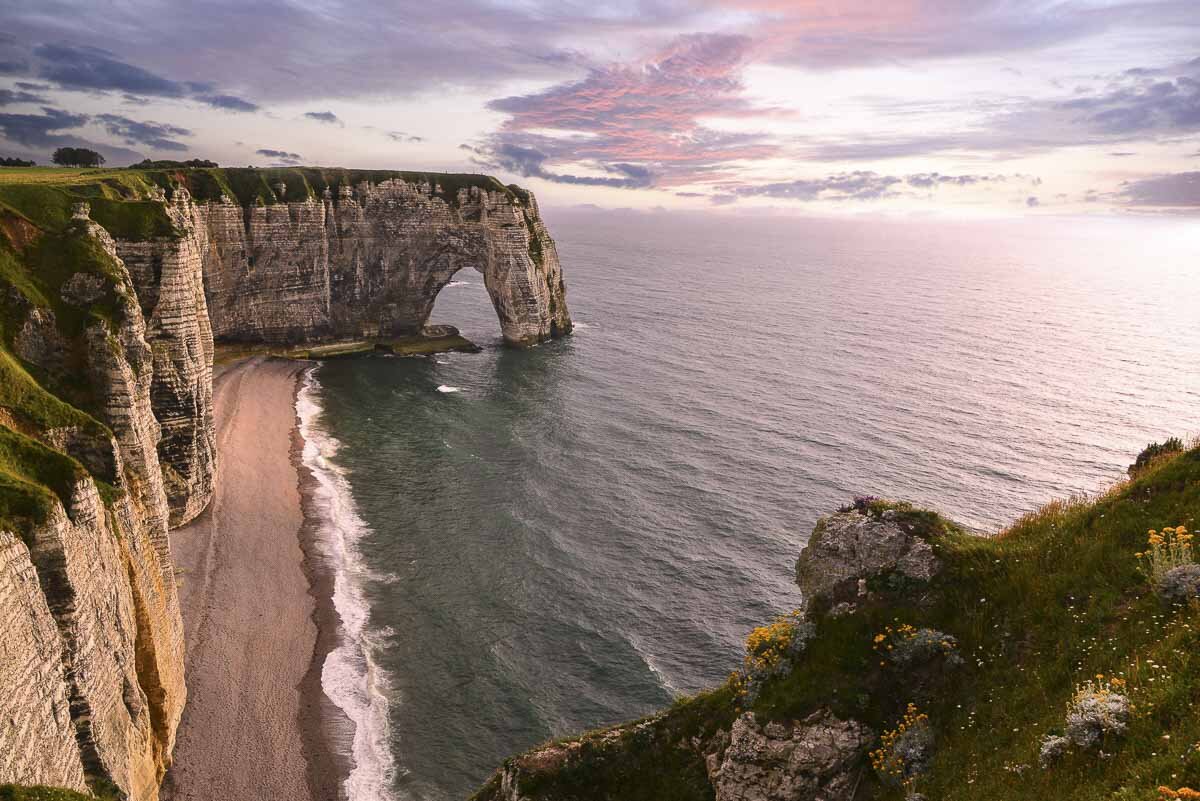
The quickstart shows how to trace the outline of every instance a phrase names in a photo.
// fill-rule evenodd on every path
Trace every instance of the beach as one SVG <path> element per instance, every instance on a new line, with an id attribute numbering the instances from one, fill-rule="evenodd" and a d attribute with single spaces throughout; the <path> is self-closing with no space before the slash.
<path id="1" fill-rule="evenodd" d="M 315 563 L 312 527 L 304 525 L 304 485 L 310 478 L 300 462 L 295 400 L 304 363 L 257 357 L 221 368 L 213 383 L 219 478 L 212 504 L 195 521 L 171 533 L 171 545 L 179 576 L 179 592 L 185 630 L 188 698 L 162 795 L 169 801 L 210 801 L 215 798 L 280 798 L 331 801 L 339 797 L 339 783 L 349 767 L 337 759 L 330 739 L 338 729 L 337 711 L 321 691 L 321 666 L 336 637 L 328 578 Z"/>

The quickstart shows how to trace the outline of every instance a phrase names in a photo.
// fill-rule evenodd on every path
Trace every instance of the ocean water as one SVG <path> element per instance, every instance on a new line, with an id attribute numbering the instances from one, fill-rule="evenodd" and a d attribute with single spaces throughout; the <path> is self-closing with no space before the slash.
<path id="1" fill-rule="evenodd" d="M 800 604 L 792 565 L 817 517 L 859 494 L 887 495 L 929 505 L 984 533 L 1053 498 L 1103 489 L 1150 440 L 1200 432 L 1200 226 L 1179 221 L 1093 219 L 1026 222 L 832 221 L 579 211 L 551 216 L 578 331 L 570 338 L 522 352 L 499 348 L 497 326 L 479 275 L 465 271 L 440 296 L 434 315 L 487 347 L 483 353 L 422 359 L 375 358 L 327 362 L 308 376 L 298 404 L 307 441 L 305 460 L 319 477 L 331 551 L 339 555 L 337 604 L 348 637 L 325 666 L 325 688 L 357 723 L 353 798 L 465 799 L 506 756 L 549 738 L 638 716 L 723 679 L 737 665 L 747 630 Z"/>

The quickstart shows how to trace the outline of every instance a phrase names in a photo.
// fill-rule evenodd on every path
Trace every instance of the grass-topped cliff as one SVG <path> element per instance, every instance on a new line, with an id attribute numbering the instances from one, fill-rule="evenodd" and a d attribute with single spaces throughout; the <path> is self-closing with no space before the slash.
<path id="1" fill-rule="evenodd" d="M 526 205 L 532 196 L 517 185 L 506 186 L 492 176 L 468 173 L 449 173 L 309 167 L 203 167 L 102 169 L 25 167 L 0 169 L 0 202 L 44 222 L 64 222 L 63 200 L 52 197 L 46 190 L 52 190 L 70 206 L 71 201 L 86 200 L 92 203 L 94 218 L 117 237 L 138 238 L 169 234 L 169 222 L 164 214 L 154 215 L 151 203 L 143 207 L 128 204 L 148 200 L 153 189 L 169 190 L 181 185 L 199 202 L 217 201 L 224 196 L 243 206 L 266 205 L 322 198 L 327 190 L 335 196 L 341 187 L 395 180 L 429 185 L 435 195 L 455 206 L 459 189 L 476 187 L 491 192 L 500 192 Z M 120 234 L 109 226 L 120 226 Z"/>
<path id="2" fill-rule="evenodd" d="M 1186 788 L 1200 788 L 1200 601 L 1172 602 L 1160 597 L 1145 570 L 1152 549 L 1147 533 L 1186 527 L 1183 546 L 1200 519 L 1200 449 L 1161 449 L 1126 481 L 1098 498 L 1052 503 L 992 538 L 973 537 L 933 512 L 871 499 L 821 522 L 813 539 L 825 557 L 801 562 L 801 579 L 819 584 L 805 614 L 775 622 L 751 635 L 745 668 L 720 688 L 678 701 L 670 710 L 638 722 L 552 743 L 508 761 L 474 799 L 657 801 L 916 798 L 997 801 L 1192 798 Z M 837 579 L 838 554 L 865 543 L 892 549 L 884 535 L 901 537 L 925 550 L 932 576 L 896 565 L 913 564 L 915 549 L 881 570 Z M 1116 708 L 1108 729 L 1079 710 Z M 1077 729 L 1098 736 L 1086 748 L 1069 740 Z M 860 543 L 847 545 L 851 531 L 866 532 Z M 1057 743 L 1057 753 L 1042 754 L 1046 742 Z M 853 722 L 840 730 L 829 721 Z"/>
<path id="3" fill-rule="evenodd" d="M 96 412 L 103 401 L 86 370 L 87 354 L 86 330 L 98 322 L 114 333 L 123 319 L 119 293 L 126 289 L 117 265 L 80 221 L 71 220 L 71 196 L 56 189 L 3 183 L 6 173 L 0 170 L 0 523 L 19 531 L 44 518 L 55 499 L 65 500 L 71 486 L 87 472 L 80 462 L 48 444 L 69 439 L 78 446 L 75 451 L 106 450 L 112 433 L 98 420 Z M 92 464 L 92 469 L 104 489 L 116 477 Z M 86 301 L 73 295 L 72 287 L 87 294 Z M 46 358 L 25 359 L 35 353 Z"/>

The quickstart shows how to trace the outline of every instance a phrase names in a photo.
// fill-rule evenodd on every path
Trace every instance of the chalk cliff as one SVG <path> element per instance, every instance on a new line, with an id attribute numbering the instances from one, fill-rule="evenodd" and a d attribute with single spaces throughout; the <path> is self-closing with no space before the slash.
<path id="1" fill-rule="evenodd" d="M 204 511 L 219 477 L 212 417 L 213 338 L 248 343 L 293 344 L 404 337 L 422 333 L 439 290 L 464 266 L 482 272 L 506 343 L 527 347 L 572 330 L 558 257 L 531 194 L 486 177 L 330 170 L 210 170 L 101 172 L 77 185 L 5 183 L 0 176 L 0 781 L 119 793 L 136 801 L 154 801 L 167 767 L 186 696 L 182 626 L 167 532 Z"/>

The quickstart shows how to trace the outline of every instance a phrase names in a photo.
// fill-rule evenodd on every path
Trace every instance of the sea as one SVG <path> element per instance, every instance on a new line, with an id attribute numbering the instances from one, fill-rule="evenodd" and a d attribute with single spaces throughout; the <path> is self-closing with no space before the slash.
<path id="1" fill-rule="evenodd" d="M 464 269 L 439 296 L 432 320 L 456 325 L 484 351 L 423 358 L 329 360 L 307 372 L 297 401 L 308 464 L 318 478 L 323 537 L 337 557 L 336 600 L 343 640 L 324 665 L 324 689 L 356 724 L 348 792 L 354 801 L 466 799 L 506 757 L 552 738 L 637 717 L 722 681 L 738 665 L 748 630 L 801 605 L 793 564 L 817 519 L 858 495 L 888 496 L 934 508 L 985 535 L 1052 499 L 1098 492 L 1118 479 L 1147 442 L 1200 433 L 1200 226 L 1196 220 L 1104 217 L 1022 220 L 846 219 L 574 209 L 547 213 L 566 276 L 574 335 L 523 352 L 505 348 L 480 274 Z"/>

